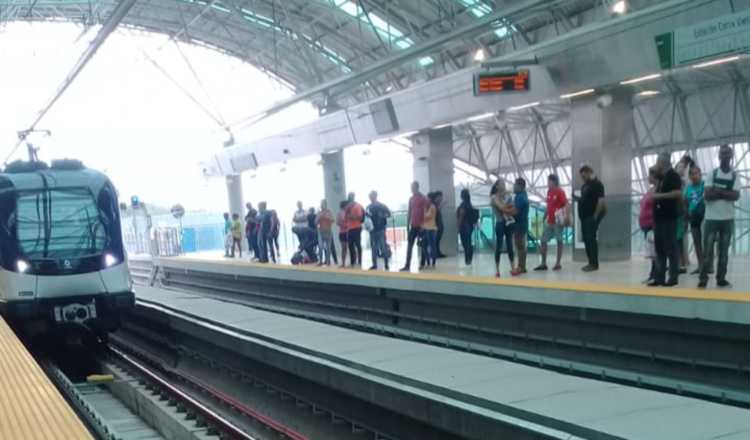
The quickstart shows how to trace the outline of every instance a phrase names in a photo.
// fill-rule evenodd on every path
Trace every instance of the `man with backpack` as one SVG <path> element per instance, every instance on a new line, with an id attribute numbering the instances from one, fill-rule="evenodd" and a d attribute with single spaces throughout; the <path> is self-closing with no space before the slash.
<path id="1" fill-rule="evenodd" d="M 704 244 L 703 248 L 704 252 L 700 275 L 699 288 L 707 288 L 709 270 L 713 265 L 714 248 L 717 242 L 719 255 L 716 273 L 717 287 L 727 287 L 731 285 L 726 279 L 728 263 L 728 252 L 734 230 L 735 202 L 741 197 L 737 188 L 737 172 L 731 168 L 731 164 L 734 157 L 734 150 L 727 144 L 722 144 L 719 150 L 719 158 L 720 166 L 707 176 L 704 191 L 705 205 Z"/>
<path id="2" fill-rule="evenodd" d="M 366 209 L 366 213 L 371 223 L 370 235 L 372 258 L 372 265 L 369 270 L 377 270 L 377 265 L 378 257 L 383 257 L 385 270 L 389 271 L 389 266 L 390 250 L 386 242 L 386 229 L 388 220 L 391 216 L 391 212 L 387 206 L 377 200 L 378 195 L 376 191 L 372 191 L 369 195 L 370 203 Z"/>

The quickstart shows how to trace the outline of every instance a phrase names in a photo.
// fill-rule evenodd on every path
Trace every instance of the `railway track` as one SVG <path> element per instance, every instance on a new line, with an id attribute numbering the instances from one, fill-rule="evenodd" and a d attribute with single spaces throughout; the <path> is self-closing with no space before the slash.
<path id="1" fill-rule="evenodd" d="M 108 344 L 90 350 L 82 345 L 73 347 L 56 347 L 51 351 L 37 347 L 32 350 L 41 366 L 86 424 L 96 439 L 105 440 L 204 440 L 213 439 L 230 440 L 401 440 L 408 438 L 396 434 L 402 427 L 387 426 L 385 432 L 379 428 L 379 411 L 364 411 L 373 418 L 355 419 L 338 409 L 328 406 L 321 389 L 312 393 L 316 398 L 295 392 L 297 387 L 309 389 L 306 385 L 286 380 L 276 383 L 255 375 L 256 370 L 243 368 L 244 362 L 236 362 L 216 353 L 209 347 L 173 346 L 170 341 L 173 335 L 145 330 L 135 333 L 132 325 L 127 326 L 111 336 Z M 426 437 L 454 440 L 453 436 Z M 179 359 L 171 357 L 175 352 Z"/>
<path id="2" fill-rule="evenodd" d="M 311 440 L 305 436 L 212 387 L 198 378 L 174 370 L 135 348 L 121 344 L 111 344 L 93 349 L 78 347 L 67 350 L 37 354 L 42 367 L 87 425 L 96 438 L 104 440 L 126 440 L 136 438 L 140 440 L 202 440 L 206 439 L 259 440 L 276 439 Z M 236 419 L 244 419 L 245 423 L 237 423 Z"/>

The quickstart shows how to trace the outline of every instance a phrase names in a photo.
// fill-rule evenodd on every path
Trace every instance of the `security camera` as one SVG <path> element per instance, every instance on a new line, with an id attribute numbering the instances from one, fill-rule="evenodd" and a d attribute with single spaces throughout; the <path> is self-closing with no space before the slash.
<path id="1" fill-rule="evenodd" d="M 612 104 L 613 100 L 612 96 L 608 94 L 606 94 L 597 98 L 596 104 L 598 108 L 602 109 L 608 107 Z"/>

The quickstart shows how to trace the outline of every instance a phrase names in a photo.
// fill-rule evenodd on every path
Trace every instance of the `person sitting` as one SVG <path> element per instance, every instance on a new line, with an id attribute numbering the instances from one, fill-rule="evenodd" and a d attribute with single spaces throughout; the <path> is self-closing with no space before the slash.
<path id="1" fill-rule="evenodd" d="M 316 231 L 308 226 L 303 226 L 301 227 L 294 227 L 293 232 L 300 238 L 300 243 L 297 252 L 292 256 L 291 263 L 294 265 L 316 263 L 317 261 L 317 249 L 316 245 L 317 241 L 316 236 Z"/>

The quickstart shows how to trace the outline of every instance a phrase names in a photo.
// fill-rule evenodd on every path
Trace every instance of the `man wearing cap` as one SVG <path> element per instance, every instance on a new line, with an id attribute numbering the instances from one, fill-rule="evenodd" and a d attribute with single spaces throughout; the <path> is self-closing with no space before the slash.
<path id="1" fill-rule="evenodd" d="M 578 202 L 578 212 L 581 225 L 581 229 L 582 239 L 584 243 L 588 262 L 588 264 L 581 269 L 585 272 L 595 271 L 599 269 L 598 247 L 597 236 L 598 227 L 605 213 L 605 204 L 604 200 L 605 194 L 604 186 L 595 175 L 592 168 L 588 165 L 584 165 L 580 168 L 579 173 L 583 181 L 580 198 Z"/>

